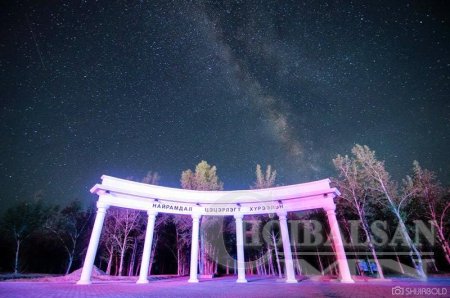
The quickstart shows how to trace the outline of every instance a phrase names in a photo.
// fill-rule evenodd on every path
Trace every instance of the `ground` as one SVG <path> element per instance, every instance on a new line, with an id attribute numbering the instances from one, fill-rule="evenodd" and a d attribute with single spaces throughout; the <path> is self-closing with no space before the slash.
<path id="1" fill-rule="evenodd" d="M 235 284 L 235 276 L 206 280 L 202 280 L 197 284 L 189 284 L 186 277 L 162 278 L 151 277 L 149 283 L 144 285 L 137 285 L 133 279 L 111 280 L 96 280 L 90 285 L 77 285 L 72 281 L 10 281 L 0 282 L 0 297 L 17 298 L 27 297 L 34 298 L 69 297 L 73 298 L 90 297 L 102 298 L 125 297 L 194 297 L 198 298 L 209 297 L 303 297 L 388 297 L 398 296 L 407 297 L 450 297 L 450 277 L 431 277 L 426 283 L 412 279 L 398 278 L 387 281 L 359 281 L 353 284 L 345 284 L 333 281 L 316 281 L 309 279 L 303 280 L 296 284 L 287 284 L 275 278 L 259 277 L 250 277 L 248 284 Z"/>

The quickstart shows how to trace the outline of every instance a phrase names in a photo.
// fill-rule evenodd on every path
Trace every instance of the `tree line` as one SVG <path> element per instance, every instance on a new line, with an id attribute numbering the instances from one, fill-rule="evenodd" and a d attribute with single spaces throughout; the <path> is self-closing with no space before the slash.
<path id="1" fill-rule="evenodd" d="M 369 266 L 369 272 L 383 279 L 386 273 L 402 272 L 408 274 L 408 268 L 413 268 L 415 275 L 424 279 L 428 267 L 435 271 L 448 270 L 450 263 L 450 250 L 448 241 L 450 198 L 448 190 L 440 184 L 434 172 L 422 168 L 418 162 L 414 162 L 411 174 L 399 182 L 393 180 L 386 169 L 384 161 L 378 160 L 374 152 L 366 146 L 355 145 L 351 155 L 337 156 L 333 161 L 338 176 L 332 180 L 341 193 L 337 200 L 337 213 L 349 258 L 354 255 L 356 274 L 369 274 L 358 265 L 358 261 L 367 260 L 367 264 L 374 263 L 374 267 Z M 68 274 L 82 265 L 95 215 L 95 205 L 83 208 L 81 202 L 76 200 L 63 207 L 46 203 L 41 194 L 37 194 L 33 200 L 19 203 L 4 212 L 1 219 L 0 260 L 0 272 L 34 272 Z M 111 207 L 108 211 L 102 233 L 96 265 L 108 274 L 133 276 L 139 274 L 147 217 L 145 213 L 135 210 Z M 294 223 L 301 225 L 291 241 L 296 274 L 337 274 L 333 247 L 330 243 L 329 231 L 324 213 L 319 210 L 304 212 L 292 212 L 288 214 L 292 232 Z M 149 270 L 149 274 L 167 274 L 188 275 L 189 271 L 192 220 L 190 216 L 159 213 L 156 220 Z M 233 217 L 214 217 L 202 216 L 201 221 L 199 259 L 199 275 L 234 274 L 236 266 L 235 227 Z M 274 214 L 246 216 L 246 239 L 256 238 L 265 240 L 245 245 L 246 274 L 272 275 L 282 277 L 284 269 L 279 228 Z M 223 183 L 218 176 L 216 167 L 202 161 L 192 170 L 183 171 L 180 178 L 181 188 L 199 190 L 223 190 Z M 255 182 L 249 187 L 255 189 L 276 186 L 276 172 L 269 164 L 264 171 L 258 164 L 255 173 Z M 419 219 L 424 220 L 436 243 L 415 241 L 415 222 Z M 160 176 L 155 172 L 150 172 L 139 182 L 159 185 Z M 373 232 L 381 229 L 396 241 L 381 243 L 379 234 Z M 313 243 L 305 243 L 313 230 L 316 234 Z M 434 255 L 423 260 L 423 252 L 430 252 Z M 317 223 L 323 223 L 324 228 L 317 232 Z M 322 242 L 314 241 L 321 237 Z M 391 266 L 394 261 L 396 269 Z"/>

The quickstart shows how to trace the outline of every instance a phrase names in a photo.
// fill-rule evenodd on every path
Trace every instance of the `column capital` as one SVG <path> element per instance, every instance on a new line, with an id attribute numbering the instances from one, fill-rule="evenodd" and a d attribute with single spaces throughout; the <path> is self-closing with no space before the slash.
<path id="1" fill-rule="evenodd" d="M 283 210 L 282 211 L 278 211 L 277 214 L 279 218 L 279 220 L 286 220 L 287 216 L 287 211 Z"/>
<path id="2" fill-rule="evenodd" d="M 195 221 L 197 220 L 198 221 L 200 219 L 202 215 L 197 213 L 192 213 L 194 214 L 191 214 L 192 219 Z"/>
<path id="3" fill-rule="evenodd" d="M 153 210 L 147 210 L 147 214 L 149 217 L 151 216 L 155 216 L 159 213 L 157 211 Z"/>
<path id="4" fill-rule="evenodd" d="M 332 206 L 331 204 L 324 207 L 323 208 L 326 212 L 328 214 L 335 214 L 336 206 L 333 202 Z"/>
<path id="5" fill-rule="evenodd" d="M 103 212 L 105 212 L 110 206 L 107 204 L 103 202 L 99 201 L 98 200 L 96 205 L 98 210 L 98 211 Z"/>
<path id="6" fill-rule="evenodd" d="M 235 221 L 236 220 L 243 220 L 244 214 L 238 213 L 236 214 L 234 214 Z"/>

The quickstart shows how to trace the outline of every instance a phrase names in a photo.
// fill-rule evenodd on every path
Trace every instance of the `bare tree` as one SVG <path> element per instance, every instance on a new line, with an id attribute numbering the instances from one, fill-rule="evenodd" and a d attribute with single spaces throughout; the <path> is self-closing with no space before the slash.
<path id="1" fill-rule="evenodd" d="M 124 259 L 126 251 L 131 245 L 133 240 L 132 233 L 137 231 L 140 226 L 141 212 L 137 210 L 111 207 L 106 218 L 105 229 L 103 236 L 103 240 L 109 252 L 113 253 L 115 247 L 118 251 L 119 255 L 119 265 L 117 275 L 122 276 L 124 265 Z M 112 260 L 112 255 L 110 255 L 110 260 Z"/>
<path id="2" fill-rule="evenodd" d="M 174 215 L 172 219 L 176 227 L 176 232 L 177 250 L 176 254 L 177 260 L 177 275 L 182 276 L 188 274 L 189 266 L 189 261 L 188 257 L 189 251 L 189 246 L 191 242 L 191 236 L 190 238 L 192 227 L 192 220 L 190 216 L 182 215 Z"/>
<path id="3" fill-rule="evenodd" d="M 254 189 L 260 189 L 274 187 L 275 185 L 276 177 L 277 173 L 276 170 L 272 170 L 271 164 L 266 167 L 265 175 L 262 171 L 261 166 L 257 164 L 255 173 L 256 179 L 251 188 Z M 279 277 L 282 278 L 282 274 L 280 260 L 278 250 L 279 233 L 276 233 L 273 225 L 270 225 L 270 238 L 273 243 L 273 247 L 275 254 L 275 260 L 277 265 L 278 273 Z M 267 216 L 256 216 L 254 217 L 260 220 L 267 220 Z M 268 244 L 268 253 L 272 255 L 272 250 Z M 272 257 L 270 255 L 270 260 Z"/>
<path id="4" fill-rule="evenodd" d="M 153 264 L 155 261 L 156 253 L 158 245 L 159 245 L 160 239 L 164 239 L 164 237 L 161 237 L 161 228 L 165 226 L 171 219 L 171 215 L 170 214 L 160 213 L 156 218 L 154 226 L 154 238 L 153 238 L 149 264 L 148 275 L 150 275 L 152 270 Z"/>
<path id="5" fill-rule="evenodd" d="M 156 253 L 158 245 L 162 238 L 161 235 L 161 228 L 165 226 L 169 222 L 172 220 L 172 215 L 164 213 L 160 213 L 156 218 L 154 226 L 154 238 L 152 242 L 151 255 L 148 273 L 150 276 L 153 265 L 155 261 Z M 146 176 L 142 179 L 142 183 L 157 185 L 159 184 L 160 178 L 159 174 L 156 172 L 149 171 Z M 145 228 L 141 229 L 145 231 Z"/>
<path id="6" fill-rule="evenodd" d="M 365 183 L 362 171 L 361 165 L 347 156 L 338 155 L 333 161 L 335 167 L 339 173 L 340 180 L 336 181 L 342 194 L 342 198 L 348 202 L 351 207 L 355 210 L 360 220 L 360 225 L 365 235 L 368 246 L 378 270 L 379 277 L 382 279 L 384 278 L 383 270 L 376 253 L 372 234 L 367 221 L 366 213 L 366 209 L 368 194 L 368 187 Z"/>
<path id="7" fill-rule="evenodd" d="M 423 269 L 423 264 L 421 255 L 410 236 L 401 212 L 405 205 L 417 193 L 417 189 L 414 186 L 411 178 L 407 177 L 403 182 L 403 186 L 400 190 L 397 184 L 392 181 L 390 175 L 386 170 L 383 161 L 378 161 L 375 156 L 375 152 L 373 151 L 367 146 L 356 145 L 352 150 L 353 153 L 356 159 L 355 160 L 361 168 L 366 182 L 374 192 L 381 195 L 372 197 L 382 203 L 385 203 L 397 220 L 400 228 L 400 232 L 411 252 L 411 259 L 416 268 L 416 273 L 421 279 L 425 279 L 426 275 Z"/>
<path id="8" fill-rule="evenodd" d="M 265 176 L 263 173 L 259 164 L 258 165 L 257 163 L 255 175 L 256 173 L 256 180 L 253 185 L 251 189 L 258 189 L 269 188 L 275 186 L 275 182 L 277 173 L 276 170 L 271 171 L 273 170 L 272 169 L 271 165 L 268 165 L 266 169 Z"/>
<path id="9" fill-rule="evenodd" d="M 142 213 L 137 210 L 126 209 L 122 209 L 120 213 L 116 213 L 116 222 L 117 220 L 122 231 L 122 240 L 119 233 L 116 238 L 117 243 L 120 251 L 119 277 L 123 274 L 124 263 L 124 259 L 126 251 L 131 245 L 133 241 L 133 237 L 131 237 L 131 233 L 142 232 L 137 230 L 140 226 L 140 222 L 142 219 Z"/>
<path id="10" fill-rule="evenodd" d="M 446 230 L 448 223 L 446 214 L 450 209 L 450 204 L 449 197 L 444 195 L 444 190 L 438 181 L 435 173 L 426 169 L 422 169 L 418 162 L 414 160 L 413 165 L 413 170 L 414 174 L 413 178 L 413 182 L 418 191 L 416 196 L 421 206 L 425 207 L 426 212 L 425 214 L 437 231 L 437 238 L 441 246 L 448 264 L 450 265 L 450 249 L 448 241 L 448 233 Z"/>
<path id="11" fill-rule="evenodd" d="M 12 234 L 15 242 L 14 274 L 18 274 L 20 267 L 20 250 L 23 243 L 26 239 L 30 237 L 33 233 L 42 228 L 47 217 L 51 216 L 53 210 L 45 207 L 39 194 L 35 198 L 34 202 L 20 202 L 15 206 L 8 209 L 7 210 L 3 218 L 2 225 L 3 229 L 8 233 Z"/>
<path id="12" fill-rule="evenodd" d="M 114 260 L 115 254 L 118 249 L 116 239 L 115 241 L 114 235 L 120 233 L 119 226 L 114 219 L 115 218 L 109 214 L 113 208 L 110 208 L 105 219 L 102 235 L 100 240 L 102 244 L 106 251 L 107 267 L 105 272 L 109 275 L 112 273 L 112 267 Z"/>
<path id="13" fill-rule="evenodd" d="M 62 244 L 67 254 L 68 259 L 65 274 L 69 273 L 76 255 L 77 246 L 80 238 L 85 231 L 90 220 L 91 214 L 90 210 L 86 211 L 82 209 L 80 201 L 72 201 L 71 203 L 53 216 L 48 218 L 44 226 L 46 230 L 50 231 L 55 238 Z"/>
<path id="14" fill-rule="evenodd" d="M 218 217 L 210 217 L 202 216 L 201 220 L 200 243 L 200 258 L 199 260 L 200 264 L 199 268 L 200 274 L 205 274 L 212 275 L 218 266 L 215 266 L 216 252 L 210 242 L 214 242 L 219 236 L 216 229 L 222 229 L 218 222 L 219 221 Z M 182 188 L 186 189 L 210 191 L 223 189 L 223 184 L 217 175 L 217 170 L 215 166 L 211 166 L 205 161 L 201 161 L 196 167 L 195 172 L 192 172 L 190 169 L 182 172 L 181 179 Z"/>
<path id="15" fill-rule="evenodd" d="M 107 266 L 106 273 L 111 274 L 112 265 L 116 256 L 118 264 L 116 264 L 117 269 L 115 273 L 120 276 L 124 274 L 125 268 L 124 261 L 129 249 L 131 249 L 131 254 L 129 258 L 128 271 L 128 275 L 133 274 L 137 256 L 139 244 L 144 238 L 142 235 L 146 225 L 145 218 L 142 211 L 120 208 L 111 207 L 108 211 L 105 221 L 104 229 L 101 240 L 106 252 Z M 149 171 L 141 181 L 148 184 L 158 184 L 161 176 L 156 172 Z M 157 221 L 155 225 L 155 238 L 152 256 L 154 259 L 154 248 L 157 244 L 159 223 L 164 220 L 164 214 L 157 216 Z M 133 180 L 133 177 L 127 177 L 128 180 Z"/>
<path id="16" fill-rule="evenodd" d="M 150 184 L 154 185 L 158 185 L 160 180 L 160 177 L 158 173 L 156 172 L 148 171 L 147 175 L 142 179 L 142 183 Z"/>

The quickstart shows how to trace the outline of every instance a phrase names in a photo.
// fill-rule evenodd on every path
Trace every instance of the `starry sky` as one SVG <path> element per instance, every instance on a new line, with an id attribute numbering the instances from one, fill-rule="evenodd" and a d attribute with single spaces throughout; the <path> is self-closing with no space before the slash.
<path id="1" fill-rule="evenodd" d="M 179 187 L 180 171 L 192 168 L 203 159 L 215 165 L 226 189 L 246 189 L 252 183 L 256 164 L 271 164 L 278 172 L 278 184 L 300 183 L 336 175 L 330 160 L 338 154 L 349 154 L 354 144 L 366 144 L 376 151 L 394 177 L 401 178 L 409 172 L 413 160 L 419 160 L 422 166 L 436 171 L 444 184 L 450 183 L 450 35 L 449 5 L 444 1 L 361 1 L 266 1 L 164 1 L 20 1 L 0 4 L 0 103 L 0 185 L 2 206 L 40 194 L 47 199 L 63 204 L 75 198 L 87 201 L 96 199 L 87 191 L 105 174 L 140 179 L 151 169 L 161 175 L 161 185 Z"/>

